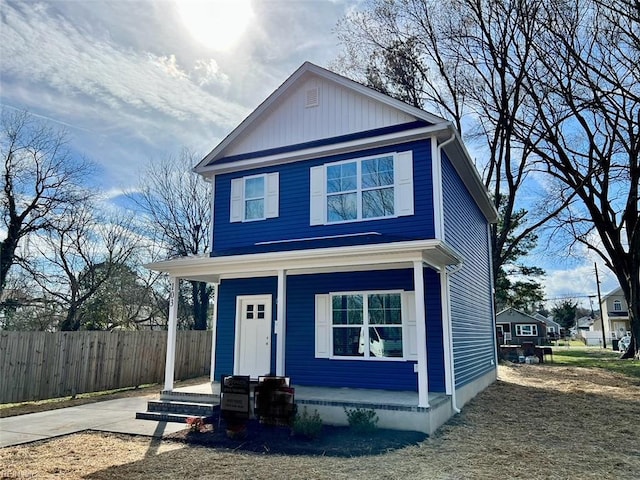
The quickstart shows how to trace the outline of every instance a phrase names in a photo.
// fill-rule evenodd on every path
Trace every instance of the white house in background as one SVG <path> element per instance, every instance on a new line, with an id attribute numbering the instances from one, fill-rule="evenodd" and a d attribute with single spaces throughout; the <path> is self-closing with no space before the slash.
<path id="1" fill-rule="evenodd" d="M 609 340 L 614 338 L 618 339 L 625 335 L 630 329 L 630 322 L 627 303 L 620 287 L 619 287 L 603 297 L 601 305 L 601 313 L 607 338 Z M 594 325 L 594 330 L 601 330 L 602 328 L 597 321 Z"/>

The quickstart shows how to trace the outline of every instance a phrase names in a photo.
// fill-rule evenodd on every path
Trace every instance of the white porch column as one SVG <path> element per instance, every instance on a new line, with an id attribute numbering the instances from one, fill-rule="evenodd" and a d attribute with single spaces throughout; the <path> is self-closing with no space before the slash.
<path id="1" fill-rule="evenodd" d="M 285 347 L 286 315 L 286 271 L 280 269 L 278 272 L 277 299 L 276 324 L 275 332 L 276 334 L 276 376 L 285 376 Z"/>
<path id="2" fill-rule="evenodd" d="M 217 324 L 218 304 L 219 294 L 218 296 L 219 283 L 214 283 L 214 301 L 211 324 L 212 332 L 211 360 L 210 367 L 210 381 L 215 383 L 215 364 L 216 346 Z"/>
<path id="3" fill-rule="evenodd" d="M 422 261 L 414 261 L 413 265 L 415 296 L 415 307 L 416 319 L 417 351 L 418 389 L 419 407 L 429 407 L 428 396 L 428 382 L 426 332 L 425 292 L 423 269 L 423 265 Z"/>
<path id="4" fill-rule="evenodd" d="M 166 358 L 164 391 L 172 391 L 173 387 L 176 343 L 177 319 L 179 284 L 179 278 L 175 277 L 171 277 L 171 289 L 169 303 L 169 314 Z"/>

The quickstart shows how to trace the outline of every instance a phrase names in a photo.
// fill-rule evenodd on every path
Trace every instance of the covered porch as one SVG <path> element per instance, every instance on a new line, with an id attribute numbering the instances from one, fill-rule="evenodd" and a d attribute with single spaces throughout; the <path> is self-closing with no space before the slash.
<path id="1" fill-rule="evenodd" d="M 287 278 L 311 273 L 364 272 L 371 270 L 412 269 L 415 292 L 415 338 L 426 339 L 425 288 L 423 269 L 428 266 L 441 276 L 442 310 L 442 342 L 445 347 L 444 363 L 445 393 L 431 394 L 428 387 L 427 347 L 424 341 L 418 342 L 417 360 L 414 371 L 417 375 L 417 391 L 405 392 L 365 389 L 302 387 L 296 393 L 296 401 L 300 406 L 313 405 L 330 413 L 337 410 L 344 417 L 343 408 L 373 408 L 390 412 L 411 412 L 422 415 L 431 410 L 433 400 L 440 406 L 439 399 L 454 395 L 450 320 L 448 294 L 447 266 L 460 264 L 460 256 L 440 240 L 419 240 L 387 243 L 250 254 L 216 257 L 188 257 L 147 265 L 150 269 L 168 273 L 172 280 L 172 290 L 170 302 L 168 343 L 163 397 L 199 394 L 195 392 L 174 392 L 175 335 L 177 323 L 177 301 L 178 283 L 180 279 L 203 281 L 219 286 L 220 282 L 228 279 L 272 277 L 277 279 L 277 290 L 273 331 L 275 360 L 272 370 L 277 376 L 288 376 L 286 369 L 286 333 Z M 216 379 L 216 334 L 219 302 L 216 300 L 212 320 L 211 381 Z M 201 395 L 216 395 L 210 384 L 207 391 Z"/>

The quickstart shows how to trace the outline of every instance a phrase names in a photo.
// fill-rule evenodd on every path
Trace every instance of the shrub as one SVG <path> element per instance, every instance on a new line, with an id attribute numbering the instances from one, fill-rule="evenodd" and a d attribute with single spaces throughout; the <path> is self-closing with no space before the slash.
<path id="1" fill-rule="evenodd" d="M 316 438 L 320 435 L 322 428 L 322 420 L 317 410 L 314 410 L 314 414 L 308 414 L 306 406 L 303 409 L 302 414 L 297 413 L 293 421 L 292 430 L 295 435 L 301 436 L 312 439 Z"/>
<path id="2" fill-rule="evenodd" d="M 344 410 L 350 427 L 355 431 L 361 433 L 370 432 L 376 429 L 379 419 L 374 409 L 355 408 L 349 411 L 345 406 Z"/>

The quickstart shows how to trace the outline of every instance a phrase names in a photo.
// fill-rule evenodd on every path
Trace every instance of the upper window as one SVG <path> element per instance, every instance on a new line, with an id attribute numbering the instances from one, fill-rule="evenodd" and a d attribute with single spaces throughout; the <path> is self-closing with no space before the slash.
<path id="1" fill-rule="evenodd" d="M 387 156 L 357 161 L 326 165 L 327 219 L 329 223 L 365 219 L 389 217 L 395 215 L 394 200 L 394 171 L 393 156 Z"/>
<path id="2" fill-rule="evenodd" d="M 255 177 L 248 177 L 244 179 L 244 189 L 245 193 L 244 200 L 244 220 L 255 220 L 264 218 L 265 177 L 263 175 Z"/>
<path id="3" fill-rule="evenodd" d="M 399 153 L 389 154 L 326 164 L 311 169 L 311 225 L 379 219 L 413 214 L 413 174 L 412 151 Z"/>
<path id="4" fill-rule="evenodd" d="M 615 300 L 613 303 L 613 310 L 616 311 L 622 311 L 622 304 L 620 300 Z"/>
<path id="5" fill-rule="evenodd" d="M 537 326 L 538 325 L 532 324 L 520 324 L 516 325 L 516 336 L 536 336 L 538 335 Z"/>
<path id="6" fill-rule="evenodd" d="M 230 218 L 230 222 L 243 222 L 261 220 L 278 216 L 279 202 L 279 176 L 278 173 L 266 174 L 249 176 L 231 180 L 231 195 Z"/>

